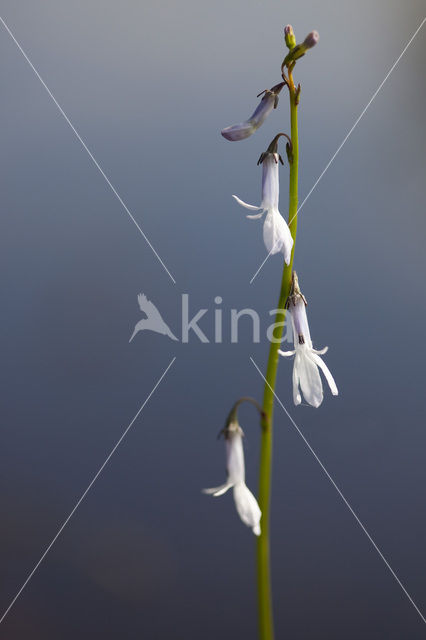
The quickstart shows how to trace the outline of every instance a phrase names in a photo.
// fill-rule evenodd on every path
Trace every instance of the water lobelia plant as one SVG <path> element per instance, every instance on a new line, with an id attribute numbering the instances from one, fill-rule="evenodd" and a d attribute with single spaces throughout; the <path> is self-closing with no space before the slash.
<path id="1" fill-rule="evenodd" d="M 273 640 L 274 634 L 270 570 L 270 509 L 274 396 L 279 356 L 295 356 L 293 368 L 293 397 L 296 405 L 301 404 L 301 394 L 312 407 L 319 407 L 323 399 L 323 389 L 319 369 L 323 372 L 333 395 L 338 393 L 334 378 L 321 357 L 327 349 L 317 350 L 313 348 L 306 313 L 306 300 L 301 291 L 298 279 L 293 267 L 297 228 L 299 148 L 298 135 L 298 108 L 301 90 L 300 83 L 296 86 L 293 75 L 296 64 L 320 39 L 316 31 L 310 32 L 303 42 L 298 45 L 291 25 L 287 25 L 284 30 L 284 38 L 288 51 L 281 65 L 282 82 L 263 92 L 263 98 L 252 116 L 242 123 L 223 129 L 221 133 L 228 141 L 240 141 L 254 134 L 260 127 L 266 118 L 278 104 L 278 95 L 285 86 L 288 90 L 290 105 L 290 135 L 282 133 L 277 134 L 259 160 L 263 170 L 262 189 L 262 200 L 259 207 L 248 204 L 233 196 L 240 205 L 258 213 L 247 217 L 256 219 L 265 215 L 263 235 L 268 255 L 279 254 L 283 256 L 283 269 L 273 335 L 270 345 L 262 407 L 250 398 L 242 398 L 236 402 L 229 415 L 223 432 L 227 448 L 227 480 L 223 486 L 205 492 L 220 496 L 232 486 L 237 510 L 244 523 L 250 527 L 257 537 L 257 578 L 259 633 L 260 640 Z M 245 484 L 245 475 L 242 432 L 237 419 L 237 408 L 245 399 L 256 405 L 259 411 L 261 430 L 261 441 L 258 496 L 257 501 Z M 283 136 L 287 138 L 286 151 L 289 169 L 289 190 L 288 223 L 283 219 L 278 209 L 279 179 L 279 162 L 284 163 L 278 152 L 279 139 Z M 284 352 L 280 350 L 285 317 L 288 310 L 294 333 L 294 351 Z"/>

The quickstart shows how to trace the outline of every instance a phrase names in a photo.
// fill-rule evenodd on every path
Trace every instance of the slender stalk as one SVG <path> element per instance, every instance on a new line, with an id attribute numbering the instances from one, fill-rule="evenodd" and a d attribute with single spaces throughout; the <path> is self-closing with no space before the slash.
<path id="1" fill-rule="evenodd" d="M 298 184 L 298 155 L 297 94 L 292 75 L 292 67 L 288 73 L 288 83 L 290 98 L 292 161 L 290 165 L 289 202 L 289 226 L 294 242 L 289 266 L 284 263 L 278 306 L 275 322 L 282 325 L 275 328 L 274 333 L 276 341 L 271 343 L 267 367 L 263 403 L 264 418 L 262 424 L 258 501 L 262 513 L 261 526 L 261 533 L 257 541 L 257 573 L 258 595 L 259 627 L 260 640 L 273 640 L 274 636 L 273 614 L 270 569 L 270 538 L 269 533 L 272 460 L 274 393 L 279 356 L 278 351 L 282 337 L 285 314 L 285 303 L 290 291 L 297 226 Z"/>

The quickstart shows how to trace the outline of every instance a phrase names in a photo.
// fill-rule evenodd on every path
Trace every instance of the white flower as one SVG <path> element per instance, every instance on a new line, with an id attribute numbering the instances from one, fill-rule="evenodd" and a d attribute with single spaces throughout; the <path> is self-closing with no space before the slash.
<path id="1" fill-rule="evenodd" d="M 321 350 L 315 350 L 312 345 L 306 311 L 306 300 L 300 291 L 296 274 L 294 271 L 292 289 L 286 305 L 291 315 L 295 350 L 287 352 L 279 351 L 280 355 L 285 356 L 295 355 L 293 370 L 293 398 L 296 405 L 301 403 L 301 391 L 306 401 L 314 407 L 319 407 L 323 400 L 323 387 L 319 371 L 321 369 L 327 381 L 333 395 L 338 395 L 338 390 L 333 377 L 328 368 L 320 356 L 327 352 L 328 346 Z"/>
<path id="2" fill-rule="evenodd" d="M 267 152 L 262 154 L 259 161 L 262 165 L 263 169 L 262 178 L 262 198 L 261 205 L 258 207 L 246 203 L 236 196 L 232 195 L 240 205 L 248 209 L 261 212 L 254 215 L 248 215 L 247 218 L 254 219 L 260 219 L 265 212 L 266 214 L 263 230 L 263 237 L 266 248 L 270 255 L 282 251 L 286 264 L 290 263 L 293 240 L 290 230 L 286 222 L 280 213 L 278 208 L 279 196 L 279 189 L 278 162 L 282 160 L 278 153 Z"/>
<path id="3" fill-rule="evenodd" d="M 261 512 L 256 499 L 245 484 L 245 468 L 243 446 L 242 440 L 243 432 L 237 422 L 231 422 L 224 430 L 226 449 L 227 471 L 227 479 L 224 484 L 216 488 L 204 489 L 204 493 L 212 495 L 216 497 L 223 495 L 228 489 L 233 488 L 234 499 L 237 511 L 241 519 L 246 525 L 250 527 L 255 535 L 260 535 L 260 526 Z"/>
<path id="4" fill-rule="evenodd" d="M 249 137 L 261 126 L 273 108 L 276 108 L 278 101 L 278 95 L 285 83 L 281 83 L 276 85 L 269 90 L 265 90 L 261 101 L 252 115 L 247 121 L 224 128 L 221 132 L 222 136 L 231 141 L 238 141 Z"/>

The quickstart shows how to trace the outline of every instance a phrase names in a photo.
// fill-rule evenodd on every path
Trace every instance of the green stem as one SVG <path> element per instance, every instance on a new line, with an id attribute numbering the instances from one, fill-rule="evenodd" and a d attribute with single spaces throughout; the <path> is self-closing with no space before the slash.
<path id="1" fill-rule="evenodd" d="M 289 226 L 294 242 L 289 266 L 284 263 L 278 306 L 275 322 L 280 324 L 274 329 L 275 342 L 271 342 L 267 367 L 263 403 L 263 409 L 265 416 L 262 425 L 258 501 L 262 513 L 261 526 L 261 533 L 257 541 L 257 568 L 259 631 L 260 640 L 273 640 L 274 634 L 270 568 L 270 548 L 269 535 L 272 458 L 274 393 L 279 356 L 278 352 L 282 338 L 285 315 L 285 303 L 290 291 L 297 226 L 298 186 L 298 155 L 299 157 L 296 93 L 291 70 L 289 70 L 288 82 L 290 97 L 291 131 L 292 151 L 293 158 L 290 167 L 289 200 Z"/>

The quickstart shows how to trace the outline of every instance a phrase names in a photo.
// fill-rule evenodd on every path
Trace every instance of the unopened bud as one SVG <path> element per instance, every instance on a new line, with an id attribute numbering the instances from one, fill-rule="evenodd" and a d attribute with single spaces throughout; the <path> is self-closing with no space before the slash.
<path id="1" fill-rule="evenodd" d="M 284 82 L 278 83 L 280 84 L 275 85 L 269 90 L 262 91 L 260 95 L 264 94 L 258 106 L 249 119 L 241 123 L 227 127 L 221 131 L 223 137 L 230 141 L 237 141 L 245 139 L 252 135 L 262 124 L 273 109 L 277 107 L 279 94 L 284 86 Z"/>
<path id="2" fill-rule="evenodd" d="M 311 31 L 306 37 L 303 43 L 299 44 L 292 48 L 284 60 L 283 65 L 288 65 L 302 57 L 306 52 L 309 49 L 313 47 L 318 43 L 319 39 L 319 35 L 317 31 Z"/>
<path id="3" fill-rule="evenodd" d="M 284 28 L 285 42 L 287 46 L 290 50 L 294 48 L 296 45 L 296 40 L 295 35 L 293 29 L 291 25 L 288 25 Z"/>
<path id="4" fill-rule="evenodd" d="M 317 44 L 319 40 L 319 36 L 318 32 L 314 30 L 307 35 L 303 43 L 306 49 L 309 49 L 313 47 Z"/>

